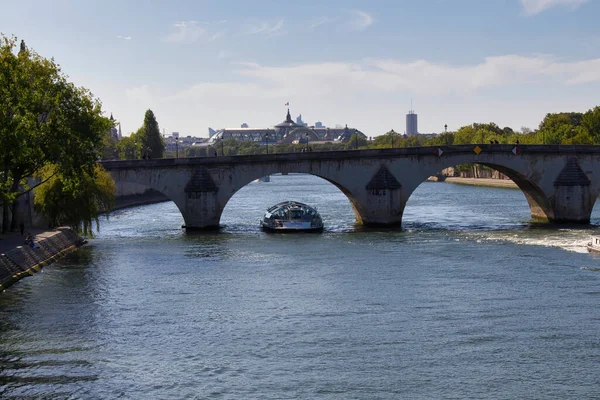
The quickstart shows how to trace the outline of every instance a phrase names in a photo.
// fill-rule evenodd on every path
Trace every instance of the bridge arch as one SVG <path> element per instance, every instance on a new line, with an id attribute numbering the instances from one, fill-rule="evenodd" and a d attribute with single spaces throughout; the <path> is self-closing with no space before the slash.
<path id="1" fill-rule="evenodd" d="M 174 202 L 185 221 L 186 209 L 186 205 L 182 195 L 176 191 L 172 190 L 169 185 L 170 179 L 169 175 L 161 177 L 156 174 L 151 170 L 136 169 L 132 170 L 111 170 L 111 175 L 117 186 L 123 187 L 125 185 L 131 184 L 149 189 L 159 193 L 167 199 Z M 127 193 L 121 187 L 122 194 Z"/>
<path id="2" fill-rule="evenodd" d="M 501 164 L 485 162 L 470 162 L 473 164 L 484 166 L 504 174 L 512 180 L 522 192 L 530 208 L 530 212 L 533 219 L 550 221 L 554 219 L 554 215 L 551 204 L 544 190 L 528 177 L 520 172 Z M 456 163 L 452 165 L 447 164 L 442 168 L 425 177 L 424 176 L 422 181 L 418 183 L 417 187 L 413 187 L 407 195 L 407 201 L 421 183 L 425 182 L 429 177 L 438 175 L 444 170 L 455 166 L 462 163 Z"/>
<path id="3" fill-rule="evenodd" d="M 250 175 L 246 175 L 244 179 L 239 180 L 235 187 L 230 191 L 220 196 L 219 201 L 220 206 L 217 211 L 217 224 L 220 225 L 221 219 L 227 205 L 230 201 L 240 190 L 256 180 L 268 175 L 272 175 L 282 173 L 298 173 L 311 175 L 321 179 L 336 187 L 339 191 L 343 193 L 348 200 L 355 215 L 356 220 L 358 223 L 362 223 L 363 219 L 364 208 L 360 202 L 347 187 L 326 176 L 322 175 L 317 172 L 306 172 L 302 167 L 294 168 L 285 167 L 283 170 L 276 166 L 272 166 L 274 167 L 263 170 L 259 173 L 255 173 Z M 265 204 L 265 210 L 269 205 L 270 204 Z"/>

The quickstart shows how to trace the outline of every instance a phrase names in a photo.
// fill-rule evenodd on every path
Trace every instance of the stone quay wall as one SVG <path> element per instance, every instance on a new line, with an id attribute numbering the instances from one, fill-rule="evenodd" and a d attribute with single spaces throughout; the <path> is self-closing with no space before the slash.
<path id="1" fill-rule="evenodd" d="M 49 236 L 37 239 L 35 243 L 37 246 L 36 248 L 26 245 L 19 246 L 0 255 L 0 292 L 24 277 L 32 275 L 36 272 L 39 272 L 43 267 L 52 263 L 67 254 L 75 250 L 84 243 L 83 239 L 70 229 L 66 228 L 62 228 Z"/>

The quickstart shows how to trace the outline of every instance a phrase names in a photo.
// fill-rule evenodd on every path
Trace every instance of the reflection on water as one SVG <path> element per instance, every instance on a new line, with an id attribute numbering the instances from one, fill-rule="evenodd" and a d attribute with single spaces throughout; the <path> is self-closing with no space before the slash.
<path id="1" fill-rule="evenodd" d="M 91 244 L 38 274 L 20 282 L 0 295 L 0 398 L 365 398 L 595 398 L 599 381 L 594 371 L 600 355 L 600 320 L 597 316 L 600 257 L 584 253 L 587 237 L 597 226 L 581 228 L 530 224 L 528 204 L 519 190 L 479 188 L 441 183 L 423 183 L 407 203 L 402 229 L 367 229 L 356 226 L 352 208 L 342 192 L 323 180 L 305 175 L 273 176 L 270 183 L 251 183 L 233 197 L 223 213 L 221 232 L 208 234 L 186 233 L 180 228 L 184 221 L 173 203 L 163 203 L 114 212 Z M 318 208 L 326 227 L 322 234 L 268 234 L 261 231 L 258 222 L 267 207 L 283 200 L 297 200 Z M 598 210 L 593 211 L 593 224 L 600 223 Z"/>

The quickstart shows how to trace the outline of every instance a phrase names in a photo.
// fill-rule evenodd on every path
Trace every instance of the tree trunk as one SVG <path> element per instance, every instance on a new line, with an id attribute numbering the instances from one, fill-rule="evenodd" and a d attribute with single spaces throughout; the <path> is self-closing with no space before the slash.
<path id="1" fill-rule="evenodd" d="M 8 210 L 8 202 L 5 198 L 2 202 L 3 215 L 2 218 L 2 233 L 5 234 L 8 232 L 9 221 Z"/>
<path id="2" fill-rule="evenodd" d="M 9 223 L 8 208 L 8 200 L 3 198 L 2 203 L 2 233 L 5 234 L 8 232 Z M 4 183 L 5 185 L 8 180 L 8 166 L 7 168 L 8 163 L 7 156 L 4 160 L 4 174 L 3 176 Z"/>
<path id="3" fill-rule="evenodd" d="M 19 212 L 19 200 L 16 196 L 12 204 L 12 217 L 10 227 L 10 231 L 13 232 L 17 230 L 20 217 Z M 16 193 L 19 189 L 21 178 L 21 173 L 15 173 L 14 179 L 11 188 L 11 193 Z"/>

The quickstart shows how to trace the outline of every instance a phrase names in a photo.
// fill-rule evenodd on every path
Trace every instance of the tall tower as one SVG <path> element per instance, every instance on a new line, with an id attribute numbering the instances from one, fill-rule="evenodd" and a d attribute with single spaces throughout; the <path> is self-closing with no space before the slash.
<path id="1" fill-rule="evenodd" d="M 418 129 L 417 114 L 415 114 L 413 109 L 412 108 L 412 98 L 411 100 L 411 108 L 406 116 L 406 134 L 410 136 L 413 135 L 417 135 L 418 133 Z"/>

